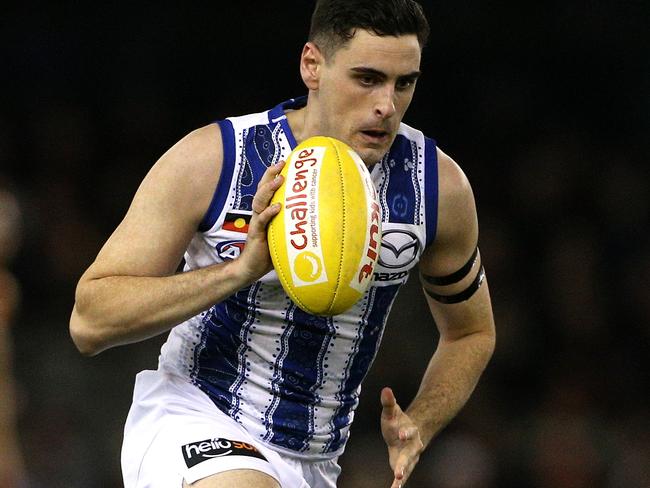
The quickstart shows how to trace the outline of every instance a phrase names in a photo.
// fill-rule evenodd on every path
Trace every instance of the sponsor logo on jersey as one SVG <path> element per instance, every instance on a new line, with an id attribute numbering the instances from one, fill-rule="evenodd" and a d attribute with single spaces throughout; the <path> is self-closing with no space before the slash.
<path id="1" fill-rule="evenodd" d="M 228 240 L 217 243 L 215 247 L 220 258 L 224 260 L 232 260 L 238 258 L 243 250 L 245 246 L 246 241 L 242 240 Z"/>
<path id="2" fill-rule="evenodd" d="M 248 211 L 239 210 L 237 211 L 232 211 L 227 213 L 222 228 L 225 230 L 242 233 L 247 233 L 252 214 L 252 212 Z"/>
<path id="3" fill-rule="evenodd" d="M 204 461 L 216 458 L 230 456 L 244 456 L 255 457 L 267 461 L 255 446 L 239 441 L 231 440 L 223 438 L 214 438 L 195 442 L 184 445 L 181 448 L 186 465 L 190 468 Z"/>
<path id="4" fill-rule="evenodd" d="M 400 229 L 386 229 L 382 235 L 382 241 L 380 250 L 379 263 L 382 267 L 389 269 L 396 269 L 406 267 L 412 263 L 417 258 L 420 247 L 420 242 L 415 234 L 409 231 Z"/>
<path id="5" fill-rule="evenodd" d="M 398 217 L 402 218 L 407 216 L 409 209 L 409 202 L 406 196 L 402 193 L 398 193 L 392 198 L 391 209 L 393 214 Z"/>
<path id="6" fill-rule="evenodd" d="M 390 273 L 386 272 L 374 272 L 374 280 L 376 281 L 387 282 L 392 281 L 401 280 L 405 278 L 409 275 L 409 271 L 403 271 L 399 272 Z"/>

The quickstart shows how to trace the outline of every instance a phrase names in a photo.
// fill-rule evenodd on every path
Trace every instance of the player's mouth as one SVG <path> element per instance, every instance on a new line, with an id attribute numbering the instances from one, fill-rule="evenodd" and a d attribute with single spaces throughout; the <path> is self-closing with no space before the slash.
<path id="1" fill-rule="evenodd" d="M 367 129 L 360 131 L 364 140 L 368 143 L 375 145 L 384 145 L 389 141 L 390 137 L 390 132 L 382 129 Z"/>

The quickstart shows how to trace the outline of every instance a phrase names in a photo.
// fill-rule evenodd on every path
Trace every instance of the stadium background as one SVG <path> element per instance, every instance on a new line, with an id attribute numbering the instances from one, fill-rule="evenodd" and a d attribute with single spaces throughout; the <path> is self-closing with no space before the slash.
<path id="1" fill-rule="evenodd" d="M 498 331 L 498 350 L 468 406 L 423 456 L 409 486 L 446 488 L 583 487 L 632 488 L 650 485 L 649 341 L 650 337 L 650 195 L 648 191 L 650 146 L 650 4 L 643 1 L 567 1 L 539 2 L 424 2 L 433 30 L 416 96 L 404 121 L 424 130 L 463 166 L 474 187 L 481 226 L 481 247 L 489 277 Z M 161 338 L 108 351 L 95 358 L 82 358 L 75 350 L 66 331 L 76 281 L 125 212 L 138 183 L 156 159 L 186 132 L 219 118 L 262 110 L 304 92 L 298 73 L 298 56 L 307 32 L 312 2 L 210 2 L 109 6 L 78 2 L 57 5 L 33 0 L 3 6 L 0 21 L 0 188 L 15 195 L 22 210 L 21 250 L 8 266 L 22 285 L 22 307 L 12 326 L 18 394 L 20 440 L 33 487 L 120 487 L 119 448 L 135 372 L 155 367 Z M 378 427 L 380 387 L 391 385 L 404 406 L 412 397 L 437 337 L 414 276 L 393 309 L 378 358 L 366 384 L 343 464 L 342 488 L 388 487 L 389 470 Z"/>

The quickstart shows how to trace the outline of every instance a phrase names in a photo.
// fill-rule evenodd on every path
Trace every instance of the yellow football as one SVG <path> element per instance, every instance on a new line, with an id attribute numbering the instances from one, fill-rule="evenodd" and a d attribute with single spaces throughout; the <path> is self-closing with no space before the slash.
<path id="1" fill-rule="evenodd" d="M 368 169 L 356 152 L 342 141 L 329 137 L 317 136 L 305 140 L 292 151 L 281 173 L 285 180 L 272 199 L 272 203 L 281 202 L 282 208 L 268 226 L 268 244 L 274 267 L 284 290 L 301 309 L 317 315 L 337 315 L 347 310 L 361 298 L 372 280 L 381 242 L 381 215 L 374 186 Z"/>

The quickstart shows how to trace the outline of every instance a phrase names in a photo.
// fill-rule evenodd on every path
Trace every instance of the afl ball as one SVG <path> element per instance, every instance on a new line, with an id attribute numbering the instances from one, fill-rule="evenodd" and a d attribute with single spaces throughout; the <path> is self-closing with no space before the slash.
<path id="1" fill-rule="evenodd" d="M 285 180 L 273 197 L 272 203 L 279 202 L 283 207 L 270 223 L 267 230 L 270 254 L 278 277 L 288 296 L 302 309 L 312 314 L 330 316 L 340 314 L 347 310 L 363 296 L 373 277 L 373 271 L 379 255 L 381 239 L 381 215 L 375 188 L 366 165 L 355 151 L 343 142 L 330 137 L 317 136 L 305 140 L 292 151 L 282 171 Z"/>

